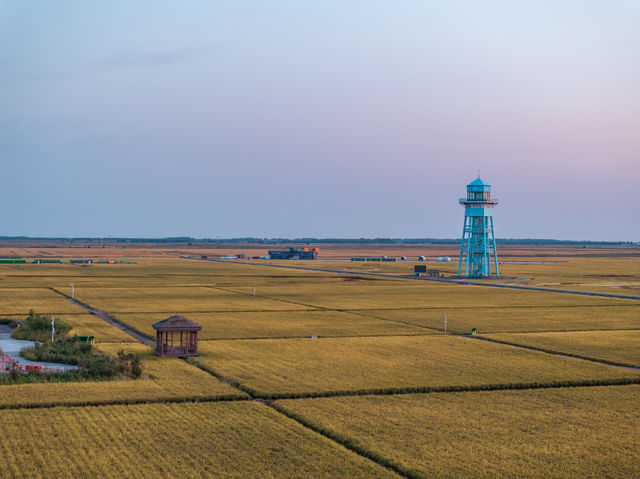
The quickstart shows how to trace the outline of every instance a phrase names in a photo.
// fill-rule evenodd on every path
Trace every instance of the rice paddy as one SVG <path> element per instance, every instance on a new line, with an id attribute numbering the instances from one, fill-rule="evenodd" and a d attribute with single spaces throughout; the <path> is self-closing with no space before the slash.
<path id="1" fill-rule="evenodd" d="M 407 279 L 413 263 L 277 262 L 281 265 L 353 270 L 348 274 L 236 263 L 180 259 L 170 250 L 144 250 L 148 257 L 132 253 L 134 264 L 95 264 L 90 267 L 61 264 L 0 265 L 0 320 L 24 317 L 30 309 L 68 321 L 75 335 L 94 336 L 98 350 L 114 355 L 121 349 L 142 354 L 143 378 L 102 381 L 36 383 L 0 386 L 0 421 L 6 436 L 0 447 L 0 475 L 20 477 L 122 476 L 125 462 L 131 477 L 178 475 L 191 477 L 537 477 L 631 477 L 640 474 L 637 399 L 640 377 L 640 301 L 545 292 L 489 288 Z M 553 260 L 557 263 L 504 263 L 503 274 L 530 277 L 524 284 L 561 283 L 552 287 L 632 294 L 635 258 L 621 257 L 618 249 L 556 250 L 510 250 L 505 256 L 508 261 Z M 199 355 L 188 360 L 157 358 L 149 345 L 68 300 L 73 282 L 76 300 L 108 314 L 124 327 L 155 339 L 152 323 L 179 313 L 200 324 Z M 360 276 L 357 271 L 392 273 L 395 277 Z M 335 248 L 331 254 L 348 258 L 352 251 Z M 444 262 L 439 269 L 453 272 L 456 265 Z"/>
<path id="2" fill-rule="evenodd" d="M 249 477 L 292 477 L 299 478 L 314 477 L 393 478 L 394 473 L 306 429 L 294 421 L 261 404 L 245 402 L 197 404 L 160 404 L 0 411 L 0 422 L 3 426 L 4 437 L 0 445 L 0 476 L 21 478 L 134 477 L 183 477 L 187 478 L 220 477 L 244 478 Z"/>
<path id="3" fill-rule="evenodd" d="M 89 304 L 98 309 L 114 313 L 123 312 L 145 312 L 162 314 L 177 311 L 202 312 L 231 311 L 243 311 L 300 310 L 309 309 L 308 307 L 262 297 L 236 293 L 210 287 L 190 286 L 182 287 L 128 288 L 113 287 L 109 288 L 84 288 L 75 295 L 77 300 Z"/>
<path id="4" fill-rule="evenodd" d="M 506 342 L 588 357 L 634 366 L 640 368 L 640 330 L 631 330 L 629 331 L 578 331 L 567 333 L 548 332 L 544 333 L 497 334 L 487 335 L 487 337 Z"/>
<path id="5" fill-rule="evenodd" d="M 582 388 L 566 388 L 541 390 L 444 393 L 366 397 L 323 398 L 277 401 L 278 406 L 305 422 L 385 462 L 393 463 L 396 468 L 415 477 L 434 478 L 458 477 L 471 478 L 568 478 L 637 477 L 640 473 L 640 437 L 637 432 L 640 427 L 640 414 L 637 407 L 640 385 Z"/>
<path id="6" fill-rule="evenodd" d="M 61 296 L 50 289 L 44 288 L 0 288 L 0 313 L 2 316 L 21 315 L 26 315 L 32 309 L 44 314 L 51 315 L 69 313 L 81 313 L 84 311 L 67 301 Z"/>
<path id="7" fill-rule="evenodd" d="M 259 394 L 276 397 L 280 394 L 301 395 L 347 391 L 389 390 L 470 387 L 531 383 L 560 383 L 564 381 L 605 380 L 632 378 L 640 380 L 640 372 L 622 370 L 570 358 L 556 357 L 546 354 L 472 339 L 440 335 L 439 336 L 303 339 L 240 341 L 206 341 L 201 344 L 202 363 L 225 377 L 230 377 Z"/>
<path id="8" fill-rule="evenodd" d="M 578 306 L 504 307 L 499 306 L 480 308 L 398 309 L 376 310 L 362 310 L 358 313 L 378 318 L 401 321 L 418 326 L 440 330 L 444 330 L 444 320 L 446 315 L 448 332 L 467 334 L 474 328 L 480 333 L 525 332 L 549 332 L 603 330 L 627 330 L 640 329 L 640 316 L 637 303 L 622 303 L 604 306 L 596 305 L 586 307 Z"/>
<path id="9" fill-rule="evenodd" d="M 439 332 L 427 330 L 418 326 L 346 312 L 313 309 L 296 311 L 258 311 L 195 313 L 183 313 L 204 327 L 199 337 L 204 340 L 304 337 L 318 336 L 316 337 L 387 335 L 435 334 Z M 119 321 L 150 336 L 155 334 L 151 324 L 158 320 L 158 314 L 148 313 L 118 313 L 113 316 Z"/>

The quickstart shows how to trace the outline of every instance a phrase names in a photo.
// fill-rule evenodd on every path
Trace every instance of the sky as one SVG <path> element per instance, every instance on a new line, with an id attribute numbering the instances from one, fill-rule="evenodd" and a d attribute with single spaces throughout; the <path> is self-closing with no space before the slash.
<path id="1" fill-rule="evenodd" d="M 479 172 L 500 201 L 494 210 L 495 233 L 498 238 L 547 238 L 581 240 L 640 241 L 640 0 L 432 1 L 325 0 L 319 1 L 77 1 L 33 2 L 0 0 L 0 236 L 113 237 L 356 237 L 454 238 L 461 236 L 464 211 L 457 201 Z"/>

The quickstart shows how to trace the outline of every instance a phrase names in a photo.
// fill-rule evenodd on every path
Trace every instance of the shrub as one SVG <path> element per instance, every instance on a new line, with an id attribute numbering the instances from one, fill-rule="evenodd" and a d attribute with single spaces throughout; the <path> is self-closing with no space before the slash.
<path id="1" fill-rule="evenodd" d="M 29 315 L 23 320 L 19 322 L 18 327 L 13 330 L 12 337 L 17 339 L 21 339 L 45 342 L 50 341 L 51 337 L 51 318 L 36 313 L 31 309 Z M 55 319 L 55 334 L 57 338 L 64 338 L 72 328 L 69 324 L 59 319 Z"/>
<path id="2" fill-rule="evenodd" d="M 136 353 L 125 353 L 122 349 L 116 358 L 93 349 L 91 344 L 82 342 L 79 338 L 73 337 L 60 340 L 52 344 L 43 343 L 24 349 L 19 353 L 25 358 L 34 361 L 50 362 L 75 365 L 81 369 L 81 376 L 92 378 L 106 378 L 115 376 L 119 374 L 134 378 L 140 378 L 142 371 L 142 367 L 140 355 Z"/>
<path id="3" fill-rule="evenodd" d="M 33 361 L 51 362 L 67 364 L 79 365 L 83 358 L 92 354 L 92 345 L 81 342 L 77 337 L 60 339 L 53 344 L 41 343 L 29 348 L 24 348 L 21 352 L 21 356 Z"/>
<path id="4" fill-rule="evenodd" d="M 3 318 L 0 318 L 0 325 L 8 325 L 12 328 L 18 327 L 17 326 L 18 324 L 16 320 Z"/>
<path id="5" fill-rule="evenodd" d="M 118 355 L 119 369 L 121 373 L 133 378 L 138 378 L 141 376 L 142 370 L 141 358 L 139 354 L 131 352 L 129 353 L 125 353 L 124 350 L 119 350 Z"/>

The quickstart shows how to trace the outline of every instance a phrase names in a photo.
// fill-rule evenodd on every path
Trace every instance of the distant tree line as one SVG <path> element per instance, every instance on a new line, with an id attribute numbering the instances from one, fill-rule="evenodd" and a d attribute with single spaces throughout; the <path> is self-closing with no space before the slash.
<path id="1" fill-rule="evenodd" d="M 389 245 L 418 244 L 459 244 L 460 238 L 316 238 L 312 237 L 294 238 L 261 238 L 253 237 L 219 238 L 171 237 L 157 238 L 90 238 L 76 237 L 70 238 L 52 237 L 0 236 L 0 241 L 53 241 L 67 243 L 79 242 L 90 243 L 175 243 L 188 245 L 205 244 L 243 243 L 276 245 L 274 244 L 297 243 L 352 244 L 385 244 Z M 550 245 L 610 246 L 639 245 L 640 242 L 624 241 L 591 241 L 547 239 L 513 238 L 496 238 L 496 244 Z"/>
<path id="2" fill-rule="evenodd" d="M 91 238 L 76 237 L 70 238 L 54 237 L 0 236 L 0 241 L 52 241 L 70 243 L 76 242 L 99 243 L 175 243 L 197 244 L 210 243 L 216 244 L 231 243 L 270 244 L 301 243 L 348 244 L 446 244 L 459 243 L 460 238 L 317 238 L 313 237 L 291 238 L 264 238 L 252 237 L 218 238 L 173 237 L 153 238 L 103 238 L 99 237 Z M 624 241 L 561 240 L 555 239 L 521 238 L 497 238 L 496 243 L 501 244 L 557 245 L 638 245 L 638 242 Z"/>

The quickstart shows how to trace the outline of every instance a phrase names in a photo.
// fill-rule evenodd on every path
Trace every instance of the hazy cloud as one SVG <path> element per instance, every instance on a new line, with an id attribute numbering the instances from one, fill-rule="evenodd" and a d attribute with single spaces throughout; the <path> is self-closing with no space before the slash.
<path id="1" fill-rule="evenodd" d="M 148 67 L 173 66 L 179 63 L 210 57 L 215 48 L 211 45 L 202 45 L 204 46 L 179 48 L 180 49 L 147 51 L 135 50 L 125 50 L 119 51 L 105 61 L 104 65 L 108 68 L 125 68 Z"/>
<path id="2" fill-rule="evenodd" d="M 25 73 L 13 71 L 9 68 L 0 72 L 0 83 L 12 83 L 35 80 L 35 81 L 60 80 L 80 78 L 100 71 L 150 67 L 168 67 L 183 63 L 206 58 L 211 56 L 215 49 L 213 45 L 203 45 L 203 46 L 164 50 L 145 51 L 139 50 L 120 50 L 92 65 L 68 65 L 62 70 L 59 66 L 49 71 L 41 71 Z"/>

